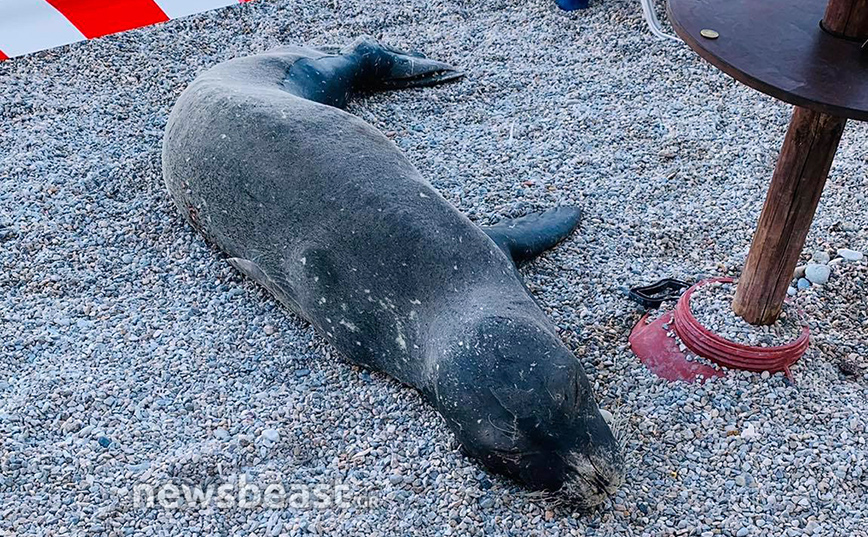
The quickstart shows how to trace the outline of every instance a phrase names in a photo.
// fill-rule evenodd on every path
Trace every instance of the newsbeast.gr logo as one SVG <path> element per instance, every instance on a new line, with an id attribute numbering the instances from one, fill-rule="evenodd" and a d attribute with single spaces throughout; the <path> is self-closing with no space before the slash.
<path id="1" fill-rule="evenodd" d="M 378 504 L 378 497 L 370 491 L 355 490 L 348 485 L 337 483 L 290 483 L 276 482 L 265 484 L 252 483 L 247 476 L 241 476 L 236 480 L 232 480 L 218 484 L 210 484 L 204 487 L 170 482 L 156 484 L 138 483 L 133 488 L 132 501 L 134 509 L 149 509 L 157 507 L 169 510 L 214 508 L 219 509 L 280 509 L 291 508 L 303 510 L 324 509 L 372 508 Z"/>

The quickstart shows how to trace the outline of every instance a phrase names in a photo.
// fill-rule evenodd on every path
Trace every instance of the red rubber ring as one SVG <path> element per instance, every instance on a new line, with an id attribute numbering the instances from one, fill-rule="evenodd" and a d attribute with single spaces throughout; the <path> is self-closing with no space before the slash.
<path id="1" fill-rule="evenodd" d="M 805 353 L 809 344 L 809 330 L 807 326 L 803 327 L 801 335 L 794 341 L 784 345 L 772 347 L 760 347 L 744 345 L 727 340 L 710 331 L 700 324 L 693 315 L 689 305 L 692 294 L 698 287 L 713 283 L 733 283 L 733 278 L 714 278 L 699 282 L 687 290 L 678 301 L 673 314 L 675 331 L 687 347 L 696 354 L 725 367 L 758 372 L 763 371 L 775 372 L 783 371 L 791 378 L 789 367 Z"/>

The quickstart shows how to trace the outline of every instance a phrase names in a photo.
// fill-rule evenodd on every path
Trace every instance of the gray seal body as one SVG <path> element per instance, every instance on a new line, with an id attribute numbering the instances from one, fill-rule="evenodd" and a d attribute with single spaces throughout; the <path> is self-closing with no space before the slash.
<path id="1" fill-rule="evenodd" d="M 561 208 L 485 228 L 474 225 L 431 187 L 390 140 L 369 124 L 341 109 L 353 92 L 430 85 L 461 76 L 448 65 L 362 39 L 338 54 L 302 48 L 284 48 L 220 64 L 199 76 L 180 97 L 168 120 L 163 149 L 163 173 L 171 196 L 195 228 L 228 255 L 231 264 L 269 290 L 282 303 L 306 319 L 351 362 L 386 373 L 422 392 L 438 409 L 467 452 L 494 470 L 515 477 L 534 489 L 558 490 L 583 507 L 597 505 L 621 483 L 623 463 L 617 442 L 601 416 L 580 363 L 558 338 L 555 329 L 525 288 L 514 265 L 556 244 L 576 228 L 581 213 L 574 208 Z"/>

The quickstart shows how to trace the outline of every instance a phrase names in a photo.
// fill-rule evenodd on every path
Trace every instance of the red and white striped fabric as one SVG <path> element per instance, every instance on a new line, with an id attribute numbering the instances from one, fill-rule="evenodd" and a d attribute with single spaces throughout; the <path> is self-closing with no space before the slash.
<path id="1" fill-rule="evenodd" d="M 246 0 L 0 0 L 0 60 L 79 41 L 99 37 L 241 2 Z"/>

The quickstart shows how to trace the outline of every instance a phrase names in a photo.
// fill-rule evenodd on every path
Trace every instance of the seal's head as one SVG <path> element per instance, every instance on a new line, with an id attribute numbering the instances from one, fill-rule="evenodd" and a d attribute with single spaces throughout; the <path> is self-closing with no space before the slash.
<path id="1" fill-rule="evenodd" d="M 536 490 L 554 491 L 578 508 L 590 508 L 599 504 L 616 491 L 623 480 L 623 460 L 619 444 L 598 409 L 588 381 L 578 360 L 550 329 L 531 319 L 504 317 L 487 317 L 476 322 L 471 330 L 463 334 L 433 365 L 434 388 L 439 408 L 467 452 L 493 470 L 516 478 Z"/>

